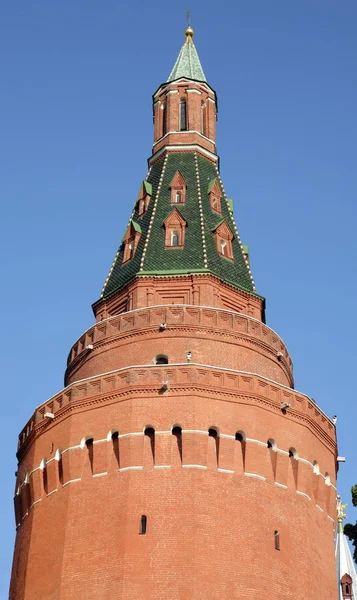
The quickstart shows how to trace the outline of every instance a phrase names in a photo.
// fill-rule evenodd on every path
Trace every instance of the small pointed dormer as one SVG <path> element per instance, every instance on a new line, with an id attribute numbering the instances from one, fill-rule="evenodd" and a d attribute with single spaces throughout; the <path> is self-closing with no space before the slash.
<path id="1" fill-rule="evenodd" d="M 209 183 L 208 190 L 208 196 L 211 210 L 216 213 L 220 215 L 222 214 L 221 207 L 221 191 L 217 179 L 215 178 Z"/>
<path id="2" fill-rule="evenodd" d="M 142 233 L 141 226 L 134 221 L 132 219 L 123 238 L 122 242 L 124 247 L 123 252 L 122 264 L 126 263 L 134 258 L 138 243 L 140 239 Z"/>
<path id="3" fill-rule="evenodd" d="M 138 216 L 142 216 L 147 210 L 149 205 L 152 194 L 152 184 L 145 180 L 144 180 L 141 185 L 137 201 L 137 206 Z"/>
<path id="4" fill-rule="evenodd" d="M 185 241 L 185 232 L 187 225 L 186 221 L 178 209 L 174 207 L 174 209 L 164 221 L 165 233 L 165 243 L 164 241 L 165 248 L 175 249 L 179 249 L 184 247 Z"/>
<path id="5" fill-rule="evenodd" d="M 225 220 L 222 220 L 219 224 L 213 231 L 215 238 L 217 251 L 220 256 L 233 262 L 233 251 L 232 244 L 233 236 L 232 232 L 230 228 Z"/>
<path id="6" fill-rule="evenodd" d="M 186 200 L 186 190 L 187 188 L 186 183 L 180 171 L 177 171 L 171 182 L 170 186 L 171 194 L 171 203 L 176 205 L 180 204 L 181 205 L 185 204 Z"/>

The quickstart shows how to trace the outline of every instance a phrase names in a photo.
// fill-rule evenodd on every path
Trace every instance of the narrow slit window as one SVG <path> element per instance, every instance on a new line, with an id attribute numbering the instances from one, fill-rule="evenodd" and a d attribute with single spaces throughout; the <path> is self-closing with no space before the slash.
<path id="1" fill-rule="evenodd" d="M 163 113 L 162 116 L 163 121 L 162 122 L 162 136 L 166 135 L 167 131 L 167 115 L 166 104 L 164 104 L 162 112 Z"/>
<path id="2" fill-rule="evenodd" d="M 206 136 L 206 106 L 205 102 L 202 102 L 201 105 L 201 123 L 200 125 L 201 133 Z"/>
<path id="3" fill-rule="evenodd" d="M 274 535 L 274 542 L 275 550 L 280 550 L 280 536 L 279 531 L 275 530 Z"/>
<path id="4" fill-rule="evenodd" d="M 140 520 L 140 525 L 139 534 L 141 535 L 145 535 L 147 530 L 147 516 L 145 515 L 141 515 Z"/>
<path id="5" fill-rule="evenodd" d="M 186 131 L 187 129 L 187 107 L 186 100 L 181 100 L 180 103 L 180 131 Z"/>

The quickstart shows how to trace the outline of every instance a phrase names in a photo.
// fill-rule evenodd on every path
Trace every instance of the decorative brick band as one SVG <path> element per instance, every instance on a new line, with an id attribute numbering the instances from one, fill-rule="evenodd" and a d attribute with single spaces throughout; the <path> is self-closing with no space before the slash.
<path id="1" fill-rule="evenodd" d="M 182 364 L 134 366 L 106 373 L 73 383 L 38 407 L 29 421 L 19 435 L 18 456 L 20 458 L 30 443 L 43 431 L 52 426 L 71 411 L 80 409 L 87 405 L 102 403 L 110 403 L 145 394 L 155 397 L 160 394 L 160 381 L 169 381 L 170 389 L 168 393 L 172 395 L 178 394 L 183 395 L 195 392 L 223 401 L 227 400 L 239 403 L 248 401 L 253 404 L 262 405 L 280 413 L 282 403 L 286 402 L 290 404 L 289 411 L 285 418 L 303 422 L 330 448 L 335 448 L 335 428 L 331 421 L 316 405 L 309 397 L 297 391 L 253 373 L 194 363 L 184 363 Z M 49 420 L 44 416 L 48 412 L 54 414 L 55 419 Z"/>

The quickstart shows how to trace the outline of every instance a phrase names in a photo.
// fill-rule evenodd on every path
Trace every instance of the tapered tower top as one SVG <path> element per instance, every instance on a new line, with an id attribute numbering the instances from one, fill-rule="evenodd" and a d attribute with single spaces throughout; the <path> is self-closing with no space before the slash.
<path id="1" fill-rule="evenodd" d="M 210 279 L 210 286 L 225 285 L 236 290 L 258 306 L 263 307 L 263 299 L 257 296 L 250 268 L 247 247 L 242 244 L 233 215 L 233 201 L 228 199 L 220 176 L 216 142 L 217 100 L 215 92 L 207 82 L 193 40 L 194 31 L 189 23 L 184 33 L 186 38 L 167 81 L 161 84 L 153 96 L 154 132 L 154 143 L 147 176 L 141 183 L 131 216 L 114 261 L 103 287 L 100 300 L 93 306 L 98 319 L 107 311 L 108 302 L 117 308 L 114 299 L 135 283 L 150 280 L 157 282 L 161 278 L 205 277 Z M 262 311 L 257 309 L 256 316 L 261 317 Z M 214 304 L 214 291 L 209 302 Z M 232 306 L 242 306 L 236 300 Z M 170 300 L 175 303 L 176 296 Z"/>

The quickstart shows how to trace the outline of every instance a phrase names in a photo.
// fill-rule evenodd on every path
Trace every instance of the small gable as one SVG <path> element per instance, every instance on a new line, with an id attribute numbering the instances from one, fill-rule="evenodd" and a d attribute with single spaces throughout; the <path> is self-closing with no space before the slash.
<path id="1" fill-rule="evenodd" d="M 122 265 L 134 257 L 142 232 L 141 226 L 132 219 L 122 240 L 123 246 L 123 254 Z"/>
<path id="2" fill-rule="evenodd" d="M 232 241 L 234 236 L 230 228 L 227 223 L 223 220 L 217 225 L 213 231 L 214 237 L 215 237 L 216 247 L 218 254 L 224 258 L 233 261 L 233 252 Z"/>
<path id="3" fill-rule="evenodd" d="M 131 220 L 122 240 L 122 242 L 124 242 L 128 239 L 132 237 L 135 237 L 136 232 L 137 233 L 141 235 L 142 231 L 140 224 L 137 223 L 133 220 Z"/>
<path id="4" fill-rule="evenodd" d="M 186 200 L 186 192 L 187 186 L 185 180 L 182 175 L 179 169 L 174 176 L 170 184 L 171 194 L 171 204 L 185 204 Z"/>
<path id="5" fill-rule="evenodd" d="M 174 226 L 172 225 L 177 225 L 186 227 L 187 226 L 187 222 L 186 221 L 180 212 L 176 207 L 165 220 L 164 223 L 165 227 Z"/>
<path id="6" fill-rule="evenodd" d="M 221 195 L 221 191 L 218 182 L 216 178 L 215 178 L 209 182 L 208 189 L 207 193 L 209 194 L 212 193 L 220 197 Z"/>
<path id="7" fill-rule="evenodd" d="M 183 248 L 185 241 L 185 231 L 187 224 L 187 222 L 181 214 L 179 210 L 176 207 L 164 221 L 165 233 L 165 243 L 164 241 L 165 248 Z"/>
<path id="8" fill-rule="evenodd" d="M 152 194 L 152 185 L 148 181 L 144 180 L 141 185 L 138 196 L 137 202 L 138 216 L 141 216 L 147 209 L 149 205 Z"/>
<path id="9" fill-rule="evenodd" d="M 230 228 L 225 220 L 223 220 L 217 225 L 213 231 L 213 232 L 226 238 L 232 240 L 234 236 Z"/>
<path id="10" fill-rule="evenodd" d="M 207 191 L 209 199 L 210 206 L 212 211 L 220 215 L 222 214 L 221 205 L 221 191 L 217 179 L 211 180 L 208 186 L 208 191 Z"/>

